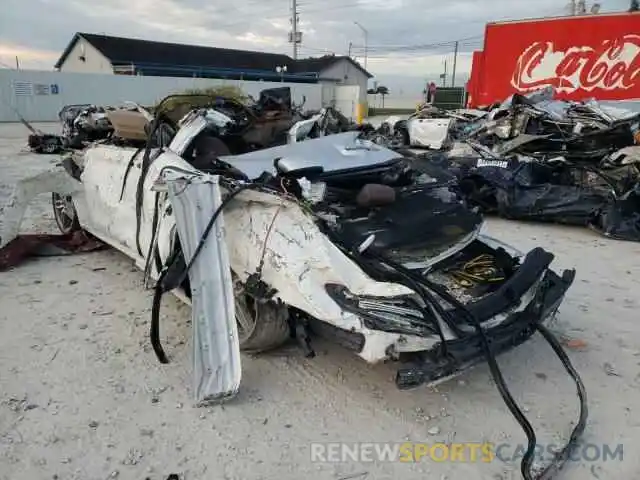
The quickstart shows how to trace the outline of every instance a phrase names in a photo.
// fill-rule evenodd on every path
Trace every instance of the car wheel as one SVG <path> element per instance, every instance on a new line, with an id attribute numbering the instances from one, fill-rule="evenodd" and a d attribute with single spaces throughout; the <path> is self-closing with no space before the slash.
<path id="1" fill-rule="evenodd" d="M 73 203 L 72 197 L 69 195 L 64 196 L 54 192 L 52 195 L 52 203 L 55 221 L 62 234 L 66 235 L 82 229 Z"/>
<path id="2" fill-rule="evenodd" d="M 286 342 L 290 337 L 290 330 L 288 320 L 288 310 L 286 305 L 273 302 L 260 302 L 242 292 L 236 291 L 235 306 L 240 349 L 244 351 L 262 352 L 276 348 Z"/>
<path id="3" fill-rule="evenodd" d="M 395 130 L 392 136 L 391 141 L 393 147 L 398 148 L 404 147 L 410 145 L 410 140 L 407 130 L 400 128 Z"/>

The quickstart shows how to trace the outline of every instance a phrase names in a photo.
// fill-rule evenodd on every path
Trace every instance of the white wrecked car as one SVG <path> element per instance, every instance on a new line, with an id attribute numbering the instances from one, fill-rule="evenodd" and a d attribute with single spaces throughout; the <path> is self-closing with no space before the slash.
<path id="1" fill-rule="evenodd" d="M 168 361 L 159 341 L 158 311 L 161 293 L 171 290 L 193 305 L 195 395 L 198 401 L 228 397 L 238 391 L 241 375 L 239 349 L 258 351 L 274 348 L 296 336 L 310 355 L 309 331 L 326 335 L 371 363 L 391 359 L 400 361 L 396 384 L 402 388 L 439 381 L 487 357 L 483 345 L 490 341 L 493 355 L 526 341 L 543 321 L 555 313 L 574 277 L 573 270 L 557 275 L 549 267 L 554 255 L 538 247 L 525 255 L 481 232 L 482 218 L 462 205 L 449 190 L 449 176 L 378 145 L 357 138 L 359 132 L 349 132 L 235 156 L 219 156 L 198 148 L 206 137 L 217 134 L 227 120 L 209 108 L 195 108 L 175 127 L 156 119 L 147 128 L 149 139 L 144 149 L 102 143 L 93 145 L 65 162 L 68 171 L 79 183 L 73 196 L 54 194 L 54 214 L 63 233 L 82 228 L 131 257 L 157 285 L 151 336 L 158 358 Z"/>
<path id="2" fill-rule="evenodd" d="M 417 147 L 438 150 L 452 145 L 452 134 L 459 128 L 469 125 L 486 116 L 488 112 L 470 109 L 444 110 L 429 105 L 421 107 L 414 113 L 405 118 L 398 116 L 391 116 L 385 119 L 381 124 L 380 132 L 387 136 L 390 145 L 394 147 Z"/>
<path id="3" fill-rule="evenodd" d="M 454 123 L 454 119 L 448 116 L 436 117 L 426 116 L 426 111 L 419 111 L 404 119 L 398 116 L 390 116 L 383 121 L 381 130 L 389 136 L 392 146 L 399 147 L 405 146 L 426 148 L 438 150 L 446 146 L 449 139 L 449 133 Z"/>
<path id="4" fill-rule="evenodd" d="M 450 189 L 454 178 L 418 158 L 409 158 L 360 137 L 364 131 L 321 136 L 329 132 L 315 127 L 288 131 L 291 144 L 230 156 L 225 133 L 240 125 L 213 104 L 193 107 L 178 122 L 156 111 L 153 115 L 143 109 L 108 112 L 114 135 L 66 157 L 61 168 L 32 176 L 16 185 L 0 226 L 0 248 L 15 238 L 29 199 L 42 192 L 53 191 L 54 216 L 63 234 L 85 229 L 135 260 L 155 289 L 150 336 L 155 353 L 163 363 L 169 360 L 160 343 L 159 309 L 162 294 L 170 290 L 192 306 L 194 395 L 198 403 L 228 399 L 237 393 L 241 377 L 240 350 L 265 351 L 296 337 L 307 356 L 314 355 L 310 333 L 327 336 L 372 363 L 388 360 L 398 361 L 397 386 L 404 388 L 439 382 L 484 359 L 506 405 L 527 435 L 527 449 L 522 458 L 521 471 L 524 479 L 550 479 L 570 456 L 586 426 L 587 407 L 585 387 L 561 346 L 543 323 L 556 312 L 576 274 L 572 269 L 558 275 L 549 268 L 554 256 L 539 247 L 525 254 L 481 233 L 482 218 L 459 202 Z M 533 466 L 538 443 L 534 430 L 508 390 L 495 356 L 528 340 L 537 331 L 548 342 L 576 384 L 581 411 L 567 443 L 546 467 Z"/>

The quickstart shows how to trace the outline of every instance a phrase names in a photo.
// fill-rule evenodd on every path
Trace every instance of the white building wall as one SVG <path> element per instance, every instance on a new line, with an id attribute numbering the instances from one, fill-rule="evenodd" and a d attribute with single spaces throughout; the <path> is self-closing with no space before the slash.
<path id="1" fill-rule="evenodd" d="M 117 105 L 125 101 L 133 101 L 145 105 L 152 105 L 171 93 L 179 93 L 191 88 L 202 88 L 223 85 L 238 85 L 244 92 L 257 98 L 261 90 L 282 86 L 290 86 L 292 90 L 292 101 L 298 105 L 306 96 L 305 109 L 320 109 L 323 104 L 323 85 L 271 82 L 258 82 L 189 78 L 130 76 L 124 75 L 73 73 L 0 69 L 0 122 L 11 122 L 19 120 L 14 109 L 26 119 L 32 121 L 58 121 L 57 114 L 62 107 L 69 104 L 88 103 L 103 105 Z"/>
<path id="2" fill-rule="evenodd" d="M 320 72 L 320 78 L 333 80 L 339 85 L 351 85 L 361 87 L 359 88 L 360 96 L 360 102 L 363 103 L 367 101 L 367 91 L 368 77 L 352 63 L 345 59 L 340 59 L 333 64 L 328 68 Z"/>
<path id="3" fill-rule="evenodd" d="M 89 43 L 84 38 L 80 37 L 63 63 L 60 67 L 60 72 L 66 72 L 106 74 L 113 74 L 113 69 L 111 63 L 103 54 Z"/>

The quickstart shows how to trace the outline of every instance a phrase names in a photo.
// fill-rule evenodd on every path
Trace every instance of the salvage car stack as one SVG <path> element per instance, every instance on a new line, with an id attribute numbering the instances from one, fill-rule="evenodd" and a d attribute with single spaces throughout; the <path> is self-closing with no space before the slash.
<path id="1" fill-rule="evenodd" d="M 502 104 L 487 110 L 462 110 L 447 112 L 436 109 L 419 112 L 405 121 L 393 120 L 383 128 L 392 132 L 388 141 L 397 141 L 398 136 L 404 136 L 404 146 L 414 146 L 426 143 L 419 135 L 429 130 L 431 137 L 439 133 L 438 141 L 443 147 L 419 155 L 423 160 L 440 165 L 456 175 L 458 179 L 457 193 L 472 207 L 478 207 L 483 213 L 494 213 L 509 219 L 531 220 L 587 226 L 615 239 L 640 241 L 640 113 L 601 105 L 597 101 L 572 102 L 553 100 L 553 90 L 545 89 L 526 96 L 514 95 Z M 443 131 L 442 120 L 446 117 L 452 120 L 450 126 Z M 412 125 L 419 122 L 421 131 Z"/>

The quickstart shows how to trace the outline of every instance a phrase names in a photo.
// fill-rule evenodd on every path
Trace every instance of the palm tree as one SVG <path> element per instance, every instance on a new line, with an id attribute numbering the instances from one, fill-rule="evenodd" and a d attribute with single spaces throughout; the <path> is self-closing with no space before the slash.
<path id="1" fill-rule="evenodd" d="M 385 86 L 378 86 L 375 93 L 381 95 L 382 99 L 382 108 L 384 108 L 384 97 L 389 94 L 389 89 Z"/>

